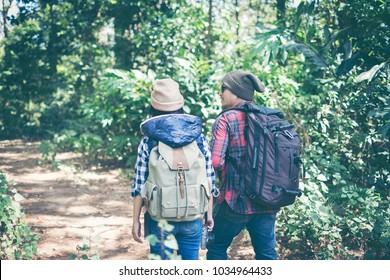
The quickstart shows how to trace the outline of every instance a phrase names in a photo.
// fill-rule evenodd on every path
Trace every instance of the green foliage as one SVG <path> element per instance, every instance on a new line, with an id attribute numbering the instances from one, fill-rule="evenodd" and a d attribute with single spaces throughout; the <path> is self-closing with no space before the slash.
<path id="1" fill-rule="evenodd" d="M 380 206 L 382 202 L 379 194 L 375 192 L 374 188 L 369 189 L 365 189 L 353 187 L 346 187 L 341 190 L 341 195 L 335 199 L 333 207 L 337 215 L 344 218 L 340 222 L 339 228 L 341 229 L 344 243 L 349 245 L 350 249 L 362 255 L 366 254 L 366 252 L 372 250 L 376 252 L 376 258 L 383 258 L 389 241 L 381 240 L 385 242 L 378 242 L 375 248 L 369 249 L 372 244 L 377 242 L 379 236 L 373 232 L 373 230 L 375 225 L 379 226 L 383 223 L 377 218 L 384 217 L 389 218 Z"/>
<path id="2" fill-rule="evenodd" d="M 141 138 L 139 127 L 142 121 L 146 119 L 150 104 L 149 99 L 152 82 L 157 78 L 155 73 L 150 70 L 146 74 L 136 70 L 130 72 L 116 69 L 107 69 L 96 86 L 96 93 L 86 98 L 79 110 L 80 119 L 68 120 L 70 129 L 65 129 L 54 134 L 51 142 L 44 141 L 41 145 L 41 150 L 45 162 L 50 158 L 54 162 L 58 150 L 65 150 L 69 149 L 81 153 L 86 159 L 93 160 L 108 158 L 113 158 L 119 162 L 123 162 L 127 166 L 134 165 L 138 144 Z M 204 124 L 204 133 L 210 132 L 211 124 L 209 117 L 218 113 L 213 92 L 214 81 L 207 79 L 214 70 L 207 62 L 193 58 L 190 60 L 176 59 L 174 67 L 178 69 L 177 80 L 180 85 L 181 91 L 185 98 L 185 109 L 188 113 L 203 116 Z"/>
<path id="3" fill-rule="evenodd" d="M 303 2 L 295 9 L 290 9 L 284 26 L 269 30 L 262 28 L 253 45 L 250 59 L 264 57 L 267 71 L 265 78 L 273 92 L 263 100 L 286 110 L 289 117 L 297 123 L 299 132 L 304 142 L 303 158 L 308 170 L 308 177 L 305 183 L 305 197 L 294 206 L 284 210 L 280 216 L 288 225 L 281 224 L 282 246 L 288 258 L 301 258 L 297 248 L 307 258 L 321 259 L 336 258 L 389 258 L 390 250 L 387 233 L 382 231 L 387 229 L 389 189 L 390 180 L 388 167 L 389 155 L 387 98 L 389 94 L 388 77 L 389 62 L 384 46 L 388 44 L 389 37 L 384 35 L 386 7 L 384 1 L 359 1 L 343 4 L 333 1 Z M 290 248 L 296 248 L 297 252 L 289 252 Z M 378 26 L 375 30 L 367 26 Z M 304 231 L 297 230 L 303 225 Z M 371 43 L 366 44 L 365 37 Z"/>
<path id="4" fill-rule="evenodd" d="M 39 116 L 41 112 L 38 105 L 49 93 L 48 83 L 49 77 L 49 72 L 47 63 L 39 59 L 43 56 L 44 50 L 36 45 L 42 45 L 41 37 L 42 31 L 37 20 L 30 19 L 13 28 L 12 32 L 13 36 L 3 42 L 5 46 L 5 52 L 0 64 L 0 78 L 2 86 L 0 88 L 0 105 L 2 108 L 0 118 L 2 120 L 1 127 L 2 132 L 7 135 L 18 134 L 20 135 L 20 131 L 36 125 Z M 36 71 L 40 73 L 39 77 L 35 75 Z"/>
<path id="5" fill-rule="evenodd" d="M 210 132 L 214 117 L 220 112 L 219 104 L 219 100 L 216 98 L 219 87 L 217 79 L 215 76 L 217 71 L 215 64 L 205 59 L 197 58 L 190 54 L 187 59 L 176 58 L 175 61 L 176 74 L 173 78 L 178 81 L 182 93 L 185 98 L 185 106 L 184 108 L 186 112 L 201 117 L 204 124 L 202 133 L 207 134 Z"/>
<path id="6" fill-rule="evenodd" d="M 337 226 L 338 216 L 334 215 L 331 207 L 327 206 L 325 197 L 317 186 L 313 183 L 305 184 L 304 194 L 297 203 L 292 206 L 284 208 L 281 212 L 278 218 L 277 236 L 280 241 L 278 245 L 279 253 L 286 259 L 341 259 L 348 258 L 347 247 L 343 247 L 341 231 Z"/>
<path id="7" fill-rule="evenodd" d="M 378 97 L 379 100 L 383 102 L 384 103 L 380 105 L 369 113 L 369 117 L 375 117 L 376 119 L 380 119 L 384 121 L 383 127 L 382 125 L 378 130 L 382 135 L 384 137 L 390 138 L 390 121 L 388 121 L 390 118 L 390 97 Z"/>
<path id="8" fill-rule="evenodd" d="M 104 19 L 99 16 L 104 10 L 104 1 L 62 1 L 58 2 L 34 1 L 34 3 L 19 6 L 19 13 L 13 20 L 8 37 L 1 41 L 1 45 L 4 46 L 4 54 L 0 61 L 0 105 L 3 109 L 0 114 L 0 129 L 3 137 L 12 138 L 26 136 L 46 135 L 46 130 L 54 130 L 64 128 L 64 119 L 71 119 L 74 114 L 73 108 L 77 106 L 83 98 L 83 94 L 92 93 L 97 73 L 105 67 L 105 62 L 109 59 L 104 46 L 100 45 L 94 34 L 104 25 Z"/>
<path id="9" fill-rule="evenodd" d="M 160 244 L 161 251 L 160 255 L 154 254 L 149 254 L 149 259 L 154 260 L 161 260 L 161 256 L 162 254 L 166 254 L 170 260 L 180 260 L 181 256 L 170 252 L 165 248 L 168 248 L 174 250 L 178 250 L 178 244 L 176 240 L 174 235 L 170 232 L 172 232 L 174 228 L 175 227 L 171 225 L 165 220 L 160 220 L 158 223 L 158 227 L 159 227 L 161 231 L 160 235 L 166 237 L 162 240 L 159 240 L 157 236 L 153 235 L 146 236 L 145 239 L 153 246 L 157 245 L 155 244 Z"/>
<path id="10" fill-rule="evenodd" d="M 24 198 L 14 189 L 10 189 L 10 185 L 7 181 L 3 173 L 0 170 L 0 246 L 1 250 L 0 259 L 4 260 L 11 259 L 15 260 L 28 259 L 32 259 L 37 249 L 37 242 L 39 236 L 31 233 L 31 229 L 23 220 L 25 215 L 18 201 Z"/>
<path id="11" fill-rule="evenodd" d="M 97 85 L 96 93 L 85 100 L 79 109 L 79 119 L 69 120 L 69 129 L 65 129 L 54 134 L 52 142 L 42 142 L 41 149 L 45 158 L 48 158 L 50 154 L 54 159 L 58 149 L 63 150 L 69 149 L 79 153 L 87 160 L 95 160 L 100 159 L 113 158 L 128 165 L 135 162 L 136 152 L 140 136 L 139 125 L 146 118 L 149 107 L 149 89 L 154 73 L 149 70 L 149 76 L 145 75 L 139 71 L 130 72 L 111 69 L 107 69 Z"/>
<path id="12" fill-rule="evenodd" d="M 54 166 L 52 167 L 57 167 L 57 163 L 56 159 L 57 151 L 58 147 L 50 141 L 45 140 L 40 143 L 40 145 L 39 149 L 43 158 L 43 159 L 38 162 L 41 164 L 46 164 L 50 163 Z"/>
<path id="13" fill-rule="evenodd" d="M 101 240 L 99 236 L 95 236 L 95 237 L 91 239 L 83 238 L 83 241 L 81 246 L 77 246 L 76 248 L 77 252 L 76 254 L 71 254 L 69 255 L 69 259 L 74 260 L 99 260 L 100 258 L 97 248 L 95 251 L 92 251 L 92 247 L 91 243 L 93 242 L 95 243 Z"/>

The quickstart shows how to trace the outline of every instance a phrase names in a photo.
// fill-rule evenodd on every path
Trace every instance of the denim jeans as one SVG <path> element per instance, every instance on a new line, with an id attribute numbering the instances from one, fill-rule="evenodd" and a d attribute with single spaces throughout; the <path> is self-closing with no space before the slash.
<path id="1" fill-rule="evenodd" d="M 195 221 L 181 222 L 168 222 L 175 227 L 172 232 L 164 234 L 164 241 L 168 234 L 173 234 L 178 244 L 178 249 L 177 254 L 181 256 L 182 260 L 199 260 L 199 251 L 202 234 L 202 220 L 193 220 Z M 153 234 L 161 241 L 161 230 L 158 226 L 158 222 L 150 218 L 149 214 L 145 212 L 145 224 L 147 224 L 148 230 L 148 234 Z M 165 250 L 171 253 L 174 251 L 170 248 L 161 248 L 161 242 L 158 242 L 154 246 L 150 245 L 150 253 L 158 255 L 164 260 L 169 259 L 165 252 Z"/>
<path id="2" fill-rule="evenodd" d="M 236 236 L 246 227 L 250 235 L 251 240 L 255 253 L 256 260 L 272 260 L 277 259 L 277 254 L 275 248 L 276 243 L 275 234 L 276 213 L 254 214 L 246 215 L 233 212 L 225 201 L 221 205 L 217 205 L 213 214 L 214 216 L 214 227 L 213 231 L 214 235 L 214 241 L 207 245 L 207 260 L 228 260 L 227 250 L 234 238 Z"/>

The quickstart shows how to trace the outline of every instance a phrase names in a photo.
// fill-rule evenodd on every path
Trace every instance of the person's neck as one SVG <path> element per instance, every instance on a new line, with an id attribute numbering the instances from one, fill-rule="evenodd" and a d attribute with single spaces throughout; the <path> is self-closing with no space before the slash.
<path id="1" fill-rule="evenodd" d="M 248 101 L 238 98 L 232 105 L 232 106 L 228 108 L 234 108 L 242 105 L 246 102 Z"/>
<path id="2" fill-rule="evenodd" d="M 248 101 L 240 98 L 236 98 L 238 99 L 230 106 L 221 108 L 224 110 L 234 108 L 242 105 L 247 102 L 251 102 L 253 101 Z"/>

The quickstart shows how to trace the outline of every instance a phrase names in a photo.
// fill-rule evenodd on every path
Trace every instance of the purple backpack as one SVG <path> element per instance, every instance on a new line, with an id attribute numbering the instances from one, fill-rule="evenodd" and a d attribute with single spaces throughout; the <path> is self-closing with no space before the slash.
<path id="1" fill-rule="evenodd" d="M 301 190 L 299 189 L 300 157 L 301 143 L 299 137 L 292 124 L 284 119 L 284 114 L 282 111 L 252 104 L 245 104 L 244 106 L 228 109 L 229 110 L 237 110 L 245 112 L 245 129 L 246 149 L 245 160 L 238 166 L 236 159 L 229 156 L 227 151 L 226 159 L 231 162 L 234 167 L 241 177 L 240 197 L 245 195 L 257 203 L 268 208 L 277 208 L 293 204 L 297 196 L 301 196 Z"/>

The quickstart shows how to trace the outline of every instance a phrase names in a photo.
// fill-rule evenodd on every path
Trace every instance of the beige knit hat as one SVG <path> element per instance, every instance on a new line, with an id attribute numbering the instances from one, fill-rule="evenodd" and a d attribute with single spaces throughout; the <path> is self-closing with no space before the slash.
<path id="1" fill-rule="evenodd" d="M 175 111 L 183 107 L 184 103 L 184 99 L 180 92 L 178 83 L 168 77 L 167 79 L 156 80 L 153 85 L 153 90 L 151 94 L 151 104 L 153 108 L 157 110 L 166 112 Z"/>

